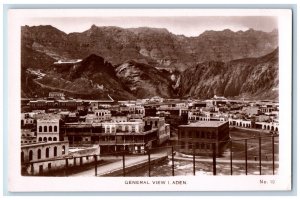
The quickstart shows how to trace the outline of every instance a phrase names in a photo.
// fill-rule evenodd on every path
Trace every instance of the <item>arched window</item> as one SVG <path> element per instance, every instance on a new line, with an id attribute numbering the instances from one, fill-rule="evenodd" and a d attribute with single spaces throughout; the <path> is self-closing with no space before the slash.
<path id="1" fill-rule="evenodd" d="M 44 137 L 43 140 L 45 142 L 47 142 L 47 137 Z"/>
<path id="2" fill-rule="evenodd" d="M 57 138 L 55 137 L 54 136 L 53 141 L 57 141 Z"/>
<path id="3" fill-rule="evenodd" d="M 49 132 L 52 132 L 52 126 L 49 126 Z"/>
<path id="4" fill-rule="evenodd" d="M 39 132 L 42 132 L 42 126 L 39 126 Z"/>
<path id="5" fill-rule="evenodd" d="M 57 126 L 54 126 L 54 132 L 57 132 Z"/>
<path id="6" fill-rule="evenodd" d="M 24 152 L 22 150 L 21 155 L 21 162 L 24 162 Z"/>
<path id="7" fill-rule="evenodd" d="M 48 137 L 48 141 L 52 141 L 52 137 Z"/>
<path id="8" fill-rule="evenodd" d="M 44 132 L 47 132 L 47 126 L 44 126 Z"/>
<path id="9" fill-rule="evenodd" d="M 55 145 L 54 150 L 54 157 L 57 156 L 57 147 Z"/>
<path id="10" fill-rule="evenodd" d="M 49 156 L 49 148 L 46 148 L 46 152 L 45 155 L 47 159 Z"/>
<path id="11" fill-rule="evenodd" d="M 62 154 L 65 154 L 65 146 L 62 146 Z"/>
<path id="12" fill-rule="evenodd" d="M 39 137 L 39 142 L 43 141 L 42 140 L 42 137 Z"/>
<path id="13" fill-rule="evenodd" d="M 33 158 L 33 151 L 31 149 L 29 152 L 29 160 L 30 162 Z"/>
<path id="14" fill-rule="evenodd" d="M 38 159 L 41 159 L 41 151 L 42 150 L 38 149 Z"/>

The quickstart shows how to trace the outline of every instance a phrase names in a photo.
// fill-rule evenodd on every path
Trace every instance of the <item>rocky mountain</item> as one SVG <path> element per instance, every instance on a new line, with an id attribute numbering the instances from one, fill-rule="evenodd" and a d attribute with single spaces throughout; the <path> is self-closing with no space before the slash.
<path id="1" fill-rule="evenodd" d="M 159 96 L 168 98 L 174 96 L 174 93 L 172 87 L 172 82 L 171 77 L 167 71 L 161 71 L 149 65 L 141 63 L 136 62 L 132 60 L 119 65 L 116 69 L 117 76 L 125 86 L 129 87 L 131 93 L 137 97 L 141 98 L 142 97 L 146 97 Z"/>
<path id="2" fill-rule="evenodd" d="M 67 34 L 51 26 L 26 26 L 22 27 L 22 50 L 26 51 L 25 47 L 44 54 L 56 60 L 81 59 L 92 54 L 100 55 L 114 65 L 118 65 L 130 60 L 134 60 L 157 67 L 175 68 L 182 71 L 196 64 L 211 60 L 225 62 L 232 60 L 250 57 L 258 57 L 272 52 L 278 45 L 278 35 L 277 30 L 268 33 L 251 29 L 247 31 L 242 31 L 234 32 L 228 29 L 221 31 L 207 31 L 196 37 L 186 37 L 182 35 L 175 35 L 171 33 L 166 29 L 145 27 L 124 29 L 119 27 L 98 27 L 94 25 L 89 29 L 81 33 L 73 33 Z"/>
<path id="3" fill-rule="evenodd" d="M 150 28 L 146 27 L 125 29 L 117 27 L 98 27 L 93 25 L 90 29 L 81 33 L 73 33 L 67 34 L 51 26 L 22 26 L 21 49 L 22 75 L 22 96 L 32 97 L 37 96 L 47 96 L 48 91 L 58 90 L 75 97 L 86 98 L 106 98 L 108 94 L 116 99 L 126 99 L 145 98 L 156 96 L 171 98 L 191 97 L 198 98 L 211 98 L 214 94 L 229 97 L 246 97 L 274 99 L 278 98 L 278 42 L 277 30 L 269 33 L 252 30 L 234 32 L 230 30 L 216 31 L 207 31 L 196 37 L 187 37 L 170 33 L 167 29 Z M 29 68 L 35 70 L 40 71 L 46 75 L 40 78 L 26 70 Z M 55 62 L 59 61 L 67 61 L 81 59 L 83 60 L 79 62 Z"/>
<path id="4" fill-rule="evenodd" d="M 22 73 L 22 89 L 23 93 L 30 97 L 35 95 L 42 96 L 46 96 L 48 95 L 47 91 L 55 90 L 56 91 L 61 91 L 68 94 L 69 96 L 94 99 L 101 98 L 107 98 L 108 95 L 115 99 L 126 99 L 145 98 L 151 96 L 171 97 L 173 95 L 172 88 L 172 82 L 167 73 L 169 72 L 163 72 L 151 66 L 133 61 L 126 62 L 119 66 L 114 66 L 110 63 L 106 61 L 101 57 L 93 54 L 79 62 L 71 63 L 55 63 L 44 68 L 42 72 L 47 75 L 38 78 L 28 73 Z"/>
<path id="5" fill-rule="evenodd" d="M 237 96 L 255 99 L 278 99 L 278 86 L 279 82 L 278 71 L 278 48 L 271 53 L 262 57 L 256 58 L 248 58 L 224 62 L 210 61 L 199 64 L 186 70 L 181 75 L 181 80 L 179 90 L 179 96 L 188 97 L 195 97 L 210 98 L 214 95 L 229 97 L 233 97 Z"/>

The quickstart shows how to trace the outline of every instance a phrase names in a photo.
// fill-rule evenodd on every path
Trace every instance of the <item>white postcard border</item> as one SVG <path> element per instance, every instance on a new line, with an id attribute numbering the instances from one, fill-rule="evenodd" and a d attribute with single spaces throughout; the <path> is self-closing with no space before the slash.
<path id="1" fill-rule="evenodd" d="M 291 190 L 291 121 L 291 102 L 292 94 L 291 85 L 292 79 L 291 75 L 292 63 L 292 19 L 291 10 L 271 9 L 227 9 L 223 10 L 217 9 L 161 9 L 157 10 L 151 9 L 107 9 L 101 10 L 97 9 L 93 10 L 74 9 L 70 10 L 54 10 L 37 9 L 33 10 L 10 10 L 8 15 L 9 21 L 8 48 L 8 74 L 9 114 L 8 112 L 9 122 L 8 128 L 9 134 L 9 150 L 8 154 L 9 170 L 9 191 L 103 191 L 265 191 Z M 26 177 L 20 175 L 20 93 L 20 63 L 21 59 L 20 52 L 20 27 L 33 17 L 40 17 L 59 16 L 95 16 L 99 15 L 104 16 L 191 16 L 258 16 L 278 16 L 279 44 L 279 80 L 280 124 L 279 131 L 280 135 L 279 150 L 279 171 L 277 176 L 247 176 L 243 175 L 237 176 L 198 176 L 154 177 L 91 177 L 87 178 L 57 177 Z M 151 180 L 171 182 L 175 180 L 188 182 L 183 185 L 164 184 L 158 185 L 152 184 Z M 125 184 L 126 180 L 138 180 L 149 181 L 151 184 Z M 269 184 L 261 184 L 261 180 L 266 180 Z M 270 180 L 275 180 L 275 184 L 270 184 Z"/>

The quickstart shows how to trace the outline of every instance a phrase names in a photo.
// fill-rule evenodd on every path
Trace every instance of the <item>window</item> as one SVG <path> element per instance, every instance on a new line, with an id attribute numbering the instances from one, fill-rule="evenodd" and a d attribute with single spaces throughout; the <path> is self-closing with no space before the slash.
<path id="1" fill-rule="evenodd" d="M 49 126 L 49 132 L 52 132 L 52 126 Z"/>
<path id="2" fill-rule="evenodd" d="M 43 140 L 45 142 L 47 142 L 47 137 L 44 137 Z"/>
<path id="3" fill-rule="evenodd" d="M 42 132 L 42 126 L 39 126 L 39 132 Z"/>
<path id="4" fill-rule="evenodd" d="M 195 149 L 199 149 L 199 143 L 195 143 Z"/>
<path id="5" fill-rule="evenodd" d="M 210 144 L 206 144 L 206 149 L 210 149 L 211 147 L 211 145 Z"/>
<path id="6" fill-rule="evenodd" d="M 54 150 L 54 157 L 57 156 L 57 147 L 55 145 Z"/>
<path id="7" fill-rule="evenodd" d="M 207 139 L 210 139 L 211 134 L 208 132 L 207 133 Z"/>
<path id="8" fill-rule="evenodd" d="M 57 126 L 54 126 L 54 132 L 57 132 Z"/>
<path id="9" fill-rule="evenodd" d="M 55 137 L 54 136 L 53 141 L 57 141 L 57 138 Z"/>
<path id="10" fill-rule="evenodd" d="M 181 138 L 185 138 L 185 132 L 183 131 L 181 131 Z"/>
<path id="11" fill-rule="evenodd" d="M 38 159 L 41 159 L 41 151 L 42 150 L 38 149 Z"/>
<path id="12" fill-rule="evenodd" d="M 116 131 L 115 127 L 111 127 L 111 132 L 113 133 L 117 132 Z"/>
<path id="13" fill-rule="evenodd" d="M 189 142 L 188 147 L 189 149 L 193 149 L 193 144 Z"/>
<path id="14" fill-rule="evenodd" d="M 47 126 L 44 126 L 44 132 L 47 132 Z"/>
<path id="15" fill-rule="evenodd" d="M 65 154 L 65 146 L 62 146 L 62 154 Z"/>
<path id="16" fill-rule="evenodd" d="M 181 141 L 181 148 L 185 148 L 185 142 L 183 141 Z"/>
<path id="17" fill-rule="evenodd" d="M 45 154 L 46 158 L 49 158 L 49 148 L 46 148 L 46 153 Z"/>
<path id="18" fill-rule="evenodd" d="M 51 169 L 51 163 L 48 163 L 48 170 Z"/>
<path id="19" fill-rule="evenodd" d="M 213 139 L 217 138 L 216 137 L 216 133 L 214 132 L 212 132 L 211 137 Z"/>
<path id="20" fill-rule="evenodd" d="M 196 137 L 199 138 L 200 138 L 200 132 L 198 130 L 196 133 Z"/>
<path id="21" fill-rule="evenodd" d="M 205 132 L 203 132 L 205 131 L 201 132 L 201 138 L 205 138 Z"/>
<path id="22" fill-rule="evenodd" d="M 22 150 L 21 155 L 21 162 L 24 162 L 24 152 Z"/>
<path id="23" fill-rule="evenodd" d="M 48 141 L 52 141 L 52 138 L 50 137 L 48 137 Z"/>
<path id="24" fill-rule="evenodd" d="M 158 122 L 156 120 L 155 123 L 155 127 L 157 127 Z"/>
<path id="25" fill-rule="evenodd" d="M 43 174 L 43 165 L 39 165 L 39 174 Z"/>
<path id="26" fill-rule="evenodd" d="M 201 143 L 201 149 L 205 149 L 205 144 L 203 143 Z"/>
<path id="27" fill-rule="evenodd" d="M 189 131 L 189 138 L 192 138 L 193 134 L 192 131 Z"/>
<path id="28" fill-rule="evenodd" d="M 42 140 L 42 137 L 39 137 L 39 142 L 43 141 Z"/>
<path id="29" fill-rule="evenodd" d="M 33 151 L 31 149 L 29 152 L 29 160 L 30 162 L 33 158 Z"/>

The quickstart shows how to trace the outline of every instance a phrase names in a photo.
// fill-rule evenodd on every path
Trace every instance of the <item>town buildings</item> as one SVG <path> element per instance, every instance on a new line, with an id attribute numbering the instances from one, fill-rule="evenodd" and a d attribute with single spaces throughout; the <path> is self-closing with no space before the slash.
<path id="1" fill-rule="evenodd" d="M 93 148 L 99 150 L 99 155 L 111 154 L 115 155 L 119 153 L 134 154 L 144 154 L 150 149 L 164 145 L 171 137 L 174 141 L 178 138 L 179 152 L 186 154 L 192 154 L 194 150 L 197 155 L 208 156 L 212 154 L 212 148 L 215 143 L 217 155 L 221 156 L 229 138 L 229 127 L 235 127 L 241 129 L 256 129 L 264 133 L 279 133 L 279 107 L 277 102 L 259 102 L 240 100 L 229 100 L 222 97 L 216 97 L 206 100 L 180 100 L 164 99 L 156 97 L 149 99 L 121 101 L 117 102 L 113 100 L 92 100 L 70 99 L 60 93 L 51 93 L 50 99 L 38 99 L 23 101 L 23 106 L 28 108 L 21 115 L 21 158 L 25 171 L 30 172 L 29 163 L 36 163 L 32 171 L 37 172 L 60 166 L 61 165 L 52 161 L 58 158 L 63 158 L 69 154 L 69 149 L 84 148 Z M 39 165 L 37 163 L 44 163 Z"/>

